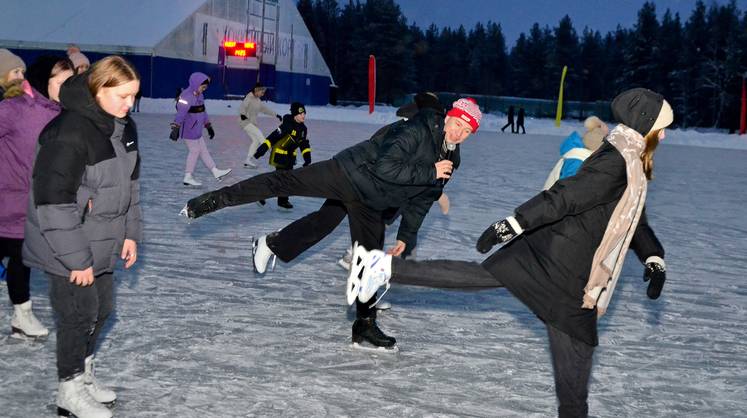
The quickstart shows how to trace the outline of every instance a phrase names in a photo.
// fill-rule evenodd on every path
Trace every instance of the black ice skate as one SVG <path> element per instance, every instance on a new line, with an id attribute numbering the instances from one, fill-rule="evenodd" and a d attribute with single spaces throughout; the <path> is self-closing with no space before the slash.
<path id="1" fill-rule="evenodd" d="M 278 207 L 286 209 L 292 209 L 294 206 L 290 203 L 288 199 L 278 199 Z"/>
<path id="2" fill-rule="evenodd" d="M 217 192 L 209 192 L 189 200 L 182 212 L 186 212 L 186 216 L 190 219 L 194 219 L 215 211 L 223 207 L 219 204 Z"/>
<path id="3" fill-rule="evenodd" d="M 396 339 L 387 335 L 377 326 L 375 318 L 358 318 L 354 323 L 352 329 L 352 339 L 354 348 L 359 349 L 375 351 L 392 352 L 397 351 L 396 343 Z"/>

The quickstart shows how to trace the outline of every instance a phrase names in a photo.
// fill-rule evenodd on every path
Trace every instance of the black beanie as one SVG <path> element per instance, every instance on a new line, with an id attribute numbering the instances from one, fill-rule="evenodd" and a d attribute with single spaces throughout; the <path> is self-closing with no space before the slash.
<path id="1" fill-rule="evenodd" d="M 57 63 L 61 61 L 67 61 L 67 69 L 74 70 L 73 63 L 66 56 L 42 55 L 37 58 L 28 68 L 25 77 L 31 86 L 45 97 L 49 99 L 48 87 L 50 79 L 52 75 L 52 71 Z"/>
<path id="2" fill-rule="evenodd" d="M 305 108 L 303 104 L 299 102 L 293 102 L 290 107 L 290 111 L 292 116 L 295 116 L 302 113 L 305 113 Z"/>
<path id="3" fill-rule="evenodd" d="M 653 126 L 661 110 L 664 100 L 663 96 L 651 90 L 643 88 L 636 88 L 625 91 L 614 98 L 611 104 L 611 109 L 615 120 L 635 130 L 644 136 L 647 135 Z"/>
<path id="4" fill-rule="evenodd" d="M 441 104 L 438 98 L 434 93 L 428 92 L 419 92 L 414 97 L 414 102 L 403 105 L 397 110 L 396 114 L 398 117 L 409 118 L 407 119 L 414 117 L 420 110 L 428 108 L 436 110 L 438 113 L 445 114 L 444 106 Z"/>

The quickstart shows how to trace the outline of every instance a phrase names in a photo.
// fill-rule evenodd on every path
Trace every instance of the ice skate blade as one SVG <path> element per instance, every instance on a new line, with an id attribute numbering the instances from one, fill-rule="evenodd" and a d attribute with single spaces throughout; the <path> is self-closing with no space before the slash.
<path id="1" fill-rule="evenodd" d="M 355 350 L 373 353 L 394 354 L 399 352 L 399 347 L 396 345 L 389 347 L 374 346 L 366 343 L 361 343 L 353 342 L 350 347 Z"/>
<path id="2" fill-rule="evenodd" d="M 15 327 L 11 327 L 11 331 L 10 338 L 21 341 L 30 341 L 32 342 L 44 340 L 48 335 L 39 335 L 37 336 L 25 334 L 21 329 Z"/>
<path id="3" fill-rule="evenodd" d="M 339 259 L 337 263 L 337 264 L 345 270 L 348 271 L 350 270 L 350 263 L 345 261 L 344 259 Z"/>
<path id="4" fill-rule="evenodd" d="M 391 308 L 392 307 L 390 303 L 386 302 L 379 302 L 379 303 L 375 305 L 375 308 L 380 311 L 390 310 Z"/>

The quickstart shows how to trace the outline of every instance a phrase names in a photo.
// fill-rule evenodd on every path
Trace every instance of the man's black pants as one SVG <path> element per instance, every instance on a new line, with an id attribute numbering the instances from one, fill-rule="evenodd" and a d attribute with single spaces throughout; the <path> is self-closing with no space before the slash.
<path id="1" fill-rule="evenodd" d="M 290 171 L 281 170 L 256 176 L 216 191 L 216 197 L 221 207 L 240 205 L 279 196 L 301 196 L 327 198 L 320 210 L 297 220 L 277 234 L 268 237 L 268 246 L 283 262 L 289 262 L 326 236 L 348 215 L 351 239 L 368 249 L 383 249 L 384 225 L 381 211 L 369 208 L 361 202 L 351 183 L 346 175 L 335 160 L 331 159 Z M 375 316 L 376 310 L 370 306 L 377 299 L 373 298 L 366 304 L 357 301 L 357 314 L 359 318 Z"/>

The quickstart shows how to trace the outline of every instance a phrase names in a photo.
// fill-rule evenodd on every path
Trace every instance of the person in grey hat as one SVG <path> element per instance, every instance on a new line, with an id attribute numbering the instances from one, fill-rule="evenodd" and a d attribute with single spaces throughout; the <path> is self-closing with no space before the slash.
<path id="1" fill-rule="evenodd" d="M 21 83 L 24 79 L 24 75 L 26 70 L 26 65 L 22 59 L 7 49 L 0 49 L 0 100 L 6 98 L 18 96 L 22 94 Z"/>

